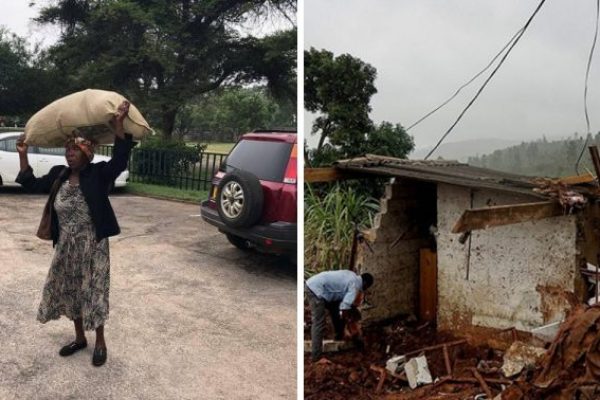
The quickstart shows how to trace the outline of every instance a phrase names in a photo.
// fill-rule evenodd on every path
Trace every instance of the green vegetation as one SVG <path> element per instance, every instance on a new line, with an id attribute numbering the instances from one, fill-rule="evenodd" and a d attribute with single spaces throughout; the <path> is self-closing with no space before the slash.
<path id="1" fill-rule="evenodd" d="M 304 227 L 305 277 L 325 270 L 349 268 L 354 228 L 355 223 L 360 230 L 371 227 L 374 215 L 379 209 L 379 203 L 376 199 L 357 190 L 351 185 L 336 183 L 337 184 L 320 186 L 319 190 L 306 184 L 305 199 L 305 223 Z"/>
<path id="2" fill-rule="evenodd" d="M 189 146 L 182 141 L 167 139 L 156 136 L 148 138 L 142 142 L 139 148 L 136 148 L 132 155 L 130 167 L 132 173 L 150 183 L 157 184 L 172 185 L 178 181 L 178 177 L 184 174 L 189 174 L 191 167 L 200 162 L 200 154 L 206 145 L 199 145 Z"/>
<path id="3" fill-rule="evenodd" d="M 179 114 L 176 126 L 177 131 L 181 136 L 186 135 L 190 140 L 236 142 L 242 134 L 258 129 L 270 129 L 296 126 L 296 101 L 278 101 L 263 87 L 253 87 L 249 88 L 230 86 L 200 97 L 186 105 Z"/>
<path id="4" fill-rule="evenodd" d="M 530 142 L 523 142 L 519 145 L 495 151 L 491 154 L 469 158 L 468 163 L 474 166 L 478 166 L 522 175 L 556 177 L 575 175 L 575 164 L 584 145 L 585 138 L 575 134 L 570 138 L 562 140 L 548 141 L 545 137 L 539 140 Z M 594 171 L 587 147 L 583 154 L 579 169 L 580 173 L 587 170 Z M 588 136 L 588 145 L 600 145 L 600 132 L 593 136 Z"/>
<path id="5" fill-rule="evenodd" d="M 297 33 L 294 21 L 296 0 L 219 0 L 203 1 L 181 0 L 56 0 L 40 3 L 41 10 L 35 21 L 42 25 L 51 25 L 60 28 L 60 36 L 54 45 L 43 50 L 28 44 L 26 40 L 0 30 L 0 110 L 7 121 L 24 122 L 31 114 L 55 99 L 70 93 L 92 87 L 120 92 L 138 106 L 153 127 L 167 139 L 174 135 L 178 116 L 186 106 L 225 85 L 260 86 L 274 99 L 283 103 L 294 102 L 296 98 L 296 71 Z M 251 33 L 264 31 L 268 25 L 284 27 L 265 36 Z"/>
<path id="6" fill-rule="evenodd" d="M 335 57 L 330 51 L 311 49 L 305 52 L 305 110 L 318 114 L 312 128 L 312 134 L 320 136 L 316 149 L 307 149 L 308 158 L 311 165 L 316 166 L 330 164 L 337 159 L 354 157 L 368 153 L 404 158 L 414 149 L 413 138 L 407 134 L 400 124 L 383 121 L 378 127 L 369 117 L 371 96 L 377 92 L 374 83 L 377 74 L 375 68 L 359 59 L 347 54 Z"/>
<path id="7" fill-rule="evenodd" d="M 215 153 L 228 154 L 231 150 L 235 144 L 236 143 L 208 143 L 205 151 L 211 153 Z"/>
<path id="8" fill-rule="evenodd" d="M 184 201 L 198 203 L 207 199 L 209 194 L 208 191 L 198 191 L 186 190 L 170 187 L 158 185 L 140 183 L 136 182 L 129 182 L 125 188 L 125 192 L 131 194 L 174 200 Z"/>

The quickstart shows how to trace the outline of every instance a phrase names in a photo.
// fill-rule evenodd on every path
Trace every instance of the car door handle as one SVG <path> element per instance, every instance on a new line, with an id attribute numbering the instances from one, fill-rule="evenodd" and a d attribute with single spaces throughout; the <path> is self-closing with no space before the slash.
<path id="1" fill-rule="evenodd" d="M 49 160 L 44 158 L 42 158 L 37 161 L 39 162 L 49 162 Z"/>

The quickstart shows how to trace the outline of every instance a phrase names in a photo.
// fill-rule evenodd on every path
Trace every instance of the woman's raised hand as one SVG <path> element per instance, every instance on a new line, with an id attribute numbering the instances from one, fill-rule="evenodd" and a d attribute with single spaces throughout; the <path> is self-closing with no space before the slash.
<path id="1" fill-rule="evenodd" d="M 25 143 L 25 134 L 23 134 L 17 138 L 16 143 L 16 147 L 17 151 L 20 155 L 25 154 L 27 154 L 28 148 L 28 144 Z"/>

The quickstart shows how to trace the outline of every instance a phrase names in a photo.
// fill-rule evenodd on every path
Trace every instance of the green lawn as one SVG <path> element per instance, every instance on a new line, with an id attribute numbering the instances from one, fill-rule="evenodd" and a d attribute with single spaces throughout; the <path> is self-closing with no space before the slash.
<path id="1" fill-rule="evenodd" d="M 208 142 L 206 151 L 208 152 L 217 153 L 228 154 L 233 146 L 236 144 L 234 143 L 219 143 L 215 142 L 217 143 L 209 143 Z M 187 145 L 192 145 L 197 144 L 196 142 L 188 142 Z"/>
<path id="2" fill-rule="evenodd" d="M 198 191 L 186 190 L 165 186 L 133 182 L 129 182 L 125 188 L 125 192 L 133 194 L 152 197 L 175 200 L 198 203 L 208 198 L 208 191 Z"/>

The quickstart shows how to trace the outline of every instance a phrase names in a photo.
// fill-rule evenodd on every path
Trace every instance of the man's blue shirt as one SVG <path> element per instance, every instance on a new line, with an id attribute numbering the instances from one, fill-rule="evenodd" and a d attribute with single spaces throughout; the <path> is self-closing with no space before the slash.
<path id="1" fill-rule="evenodd" d="M 318 297 L 328 302 L 332 302 L 341 301 L 340 310 L 346 310 L 350 309 L 358 294 L 362 289 L 362 280 L 360 276 L 349 270 L 335 270 L 322 272 L 310 278 L 306 281 L 306 286 Z"/>

